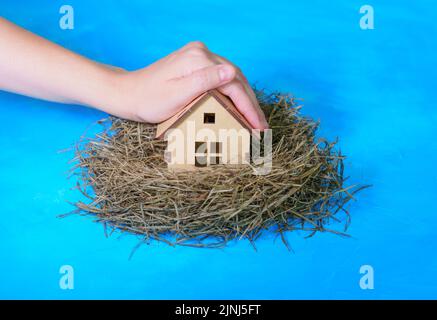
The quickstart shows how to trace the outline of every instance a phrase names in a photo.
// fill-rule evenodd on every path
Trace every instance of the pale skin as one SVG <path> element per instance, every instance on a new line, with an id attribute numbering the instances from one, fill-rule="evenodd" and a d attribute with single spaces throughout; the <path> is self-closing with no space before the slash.
<path id="1" fill-rule="evenodd" d="M 256 97 L 247 80 L 239 68 L 224 58 L 212 52 L 202 42 L 192 42 L 149 66 L 135 71 L 128 71 L 98 63 L 77 54 L 23 29 L 0 17 L 0 89 L 40 99 L 62 103 L 75 104 L 92 107 L 122 118 L 143 122 L 158 123 L 170 117 L 182 107 L 204 92 L 213 89 L 217 89 L 229 97 L 254 128 L 263 130 L 268 127 L 266 120 L 259 107 Z"/>

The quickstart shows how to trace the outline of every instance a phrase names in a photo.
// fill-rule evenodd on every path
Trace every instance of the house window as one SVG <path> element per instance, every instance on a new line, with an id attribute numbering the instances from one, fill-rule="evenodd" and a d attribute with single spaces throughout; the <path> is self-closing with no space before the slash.
<path id="1" fill-rule="evenodd" d="M 212 165 L 216 164 L 220 164 L 222 163 L 221 158 L 221 156 L 211 156 L 210 159 L 210 164 Z"/>
<path id="2" fill-rule="evenodd" d="M 204 113 L 204 123 L 209 124 L 214 124 L 215 122 L 215 113 Z"/>
<path id="3" fill-rule="evenodd" d="M 211 142 L 210 151 L 211 153 L 215 153 L 220 154 L 222 153 L 222 143 L 220 142 Z"/>
<path id="4" fill-rule="evenodd" d="M 210 157 L 210 164 L 212 165 L 217 164 L 221 164 L 222 162 L 221 158 L 222 154 L 222 143 L 220 142 L 211 142 L 210 147 L 210 151 L 209 155 Z"/>
<path id="5" fill-rule="evenodd" d="M 196 140 L 195 145 L 195 166 L 198 167 L 205 167 L 207 164 L 207 143 L 205 142 L 197 142 Z"/>
<path id="6" fill-rule="evenodd" d="M 205 142 L 195 142 L 195 152 L 196 154 L 200 154 L 202 155 L 207 153 L 207 143 Z"/>
<path id="7" fill-rule="evenodd" d="M 198 167 L 206 167 L 207 165 L 207 156 L 200 156 L 196 155 L 195 158 L 195 166 Z"/>
<path id="8" fill-rule="evenodd" d="M 211 143 L 195 141 L 195 167 L 204 167 L 208 165 L 221 164 L 222 162 L 222 142 L 209 142 Z"/>

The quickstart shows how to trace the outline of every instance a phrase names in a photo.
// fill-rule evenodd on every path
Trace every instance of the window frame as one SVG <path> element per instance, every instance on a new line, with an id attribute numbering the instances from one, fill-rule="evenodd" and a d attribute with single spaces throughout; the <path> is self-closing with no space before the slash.
<path id="1" fill-rule="evenodd" d="M 204 115 L 203 123 L 206 124 L 215 124 L 216 122 L 216 113 L 205 112 Z M 212 118 L 212 121 L 209 120 Z"/>

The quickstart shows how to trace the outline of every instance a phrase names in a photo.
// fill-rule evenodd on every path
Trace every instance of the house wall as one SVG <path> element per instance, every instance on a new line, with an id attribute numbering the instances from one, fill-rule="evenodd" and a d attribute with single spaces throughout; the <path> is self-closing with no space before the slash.
<path id="1" fill-rule="evenodd" d="M 195 141 L 208 143 L 208 148 L 210 148 L 210 142 L 222 142 L 222 162 L 228 164 L 241 164 L 249 154 L 250 150 L 250 132 L 240 124 L 215 98 L 210 96 L 198 105 L 193 107 L 187 115 L 185 115 L 185 119 L 174 127 L 175 130 L 170 129 L 166 140 L 171 141 L 174 135 L 184 136 L 184 147 L 180 149 L 181 140 L 178 141 L 177 146 L 176 153 L 171 155 L 173 162 L 168 165 L 174 168 L 180 167 L 195 166 Z M 204 123 L 204 113 L 215 113 L 215 124 L 210 124 Z M 208 166 L 210 162 L 210 158 L 208 156 Z M 175 159 L 178 159 L 175 164 Z"/>

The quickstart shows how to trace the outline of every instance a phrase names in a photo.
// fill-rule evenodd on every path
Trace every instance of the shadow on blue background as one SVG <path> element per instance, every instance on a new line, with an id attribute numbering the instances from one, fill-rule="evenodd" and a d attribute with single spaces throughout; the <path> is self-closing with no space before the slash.
<path id="1" fill-rule="evenodd" d="M 256 298 L 261 299 L 320 298 L 436 298 L 436 171 L 436 57 L 436 10 L 432 1 L 375 1 L 375 30 L 361 30 L 359 8 L 367 2 L 354 0 L 308 1 L 218 1 L 207 4 L 203 1 L 175 1 L 171 3 L 139 0 L 130 2 L 72 0 L 68 2 L 75 8 L 75 30 L 63 31 L 58 27 L 60 1 L 1 1 L 0 14 L 16 23 L 66 47 L 98 61 L 133 69 L 147 65 L 192 40 L 202 40 L 213 50 L 235 62 L 258 87 L 289 92 L 304 99 L 303 113 L 321 121 L 320 135 L 333 139 L 339 136 L 341 150 L 348 156 L 346 169 L 351 181 L 374 185 L 359 195 L 359 201 L 352 205 L 351 240 L 324 233 L 306 240 L 297 232 L 287 236 L 295 252 L 288 252 L 280 240 L 267 236 L 257 242 L 258 253 L 246 242 L 233 243 L 224 250 L 204 250 L 182 247 L 174 248 L 158 243 L 141 247 L 130 261 L 128 257 L 138 240 L 132 236 L 105 238 L 101 226 L 84 217 L 56 218 L 73 209 L 65 200 L 76 200 L 80 195 L 70 189 L 76 182 L 66 179 L 72 153 L 57 152 L 74 144 L 89 125 L 105 115 L 94 110 L 39 101 L 0 92 L 0 164 L 3 169 L 0 175 L 0 298 L 183 298 Z M 59 286 L 59 267 L 72 264 L 75 272 L 75 290 L 61 290 Z M 360 265 L 372 265 L 375 272 L 375 290 L 360 290 Z"/>

